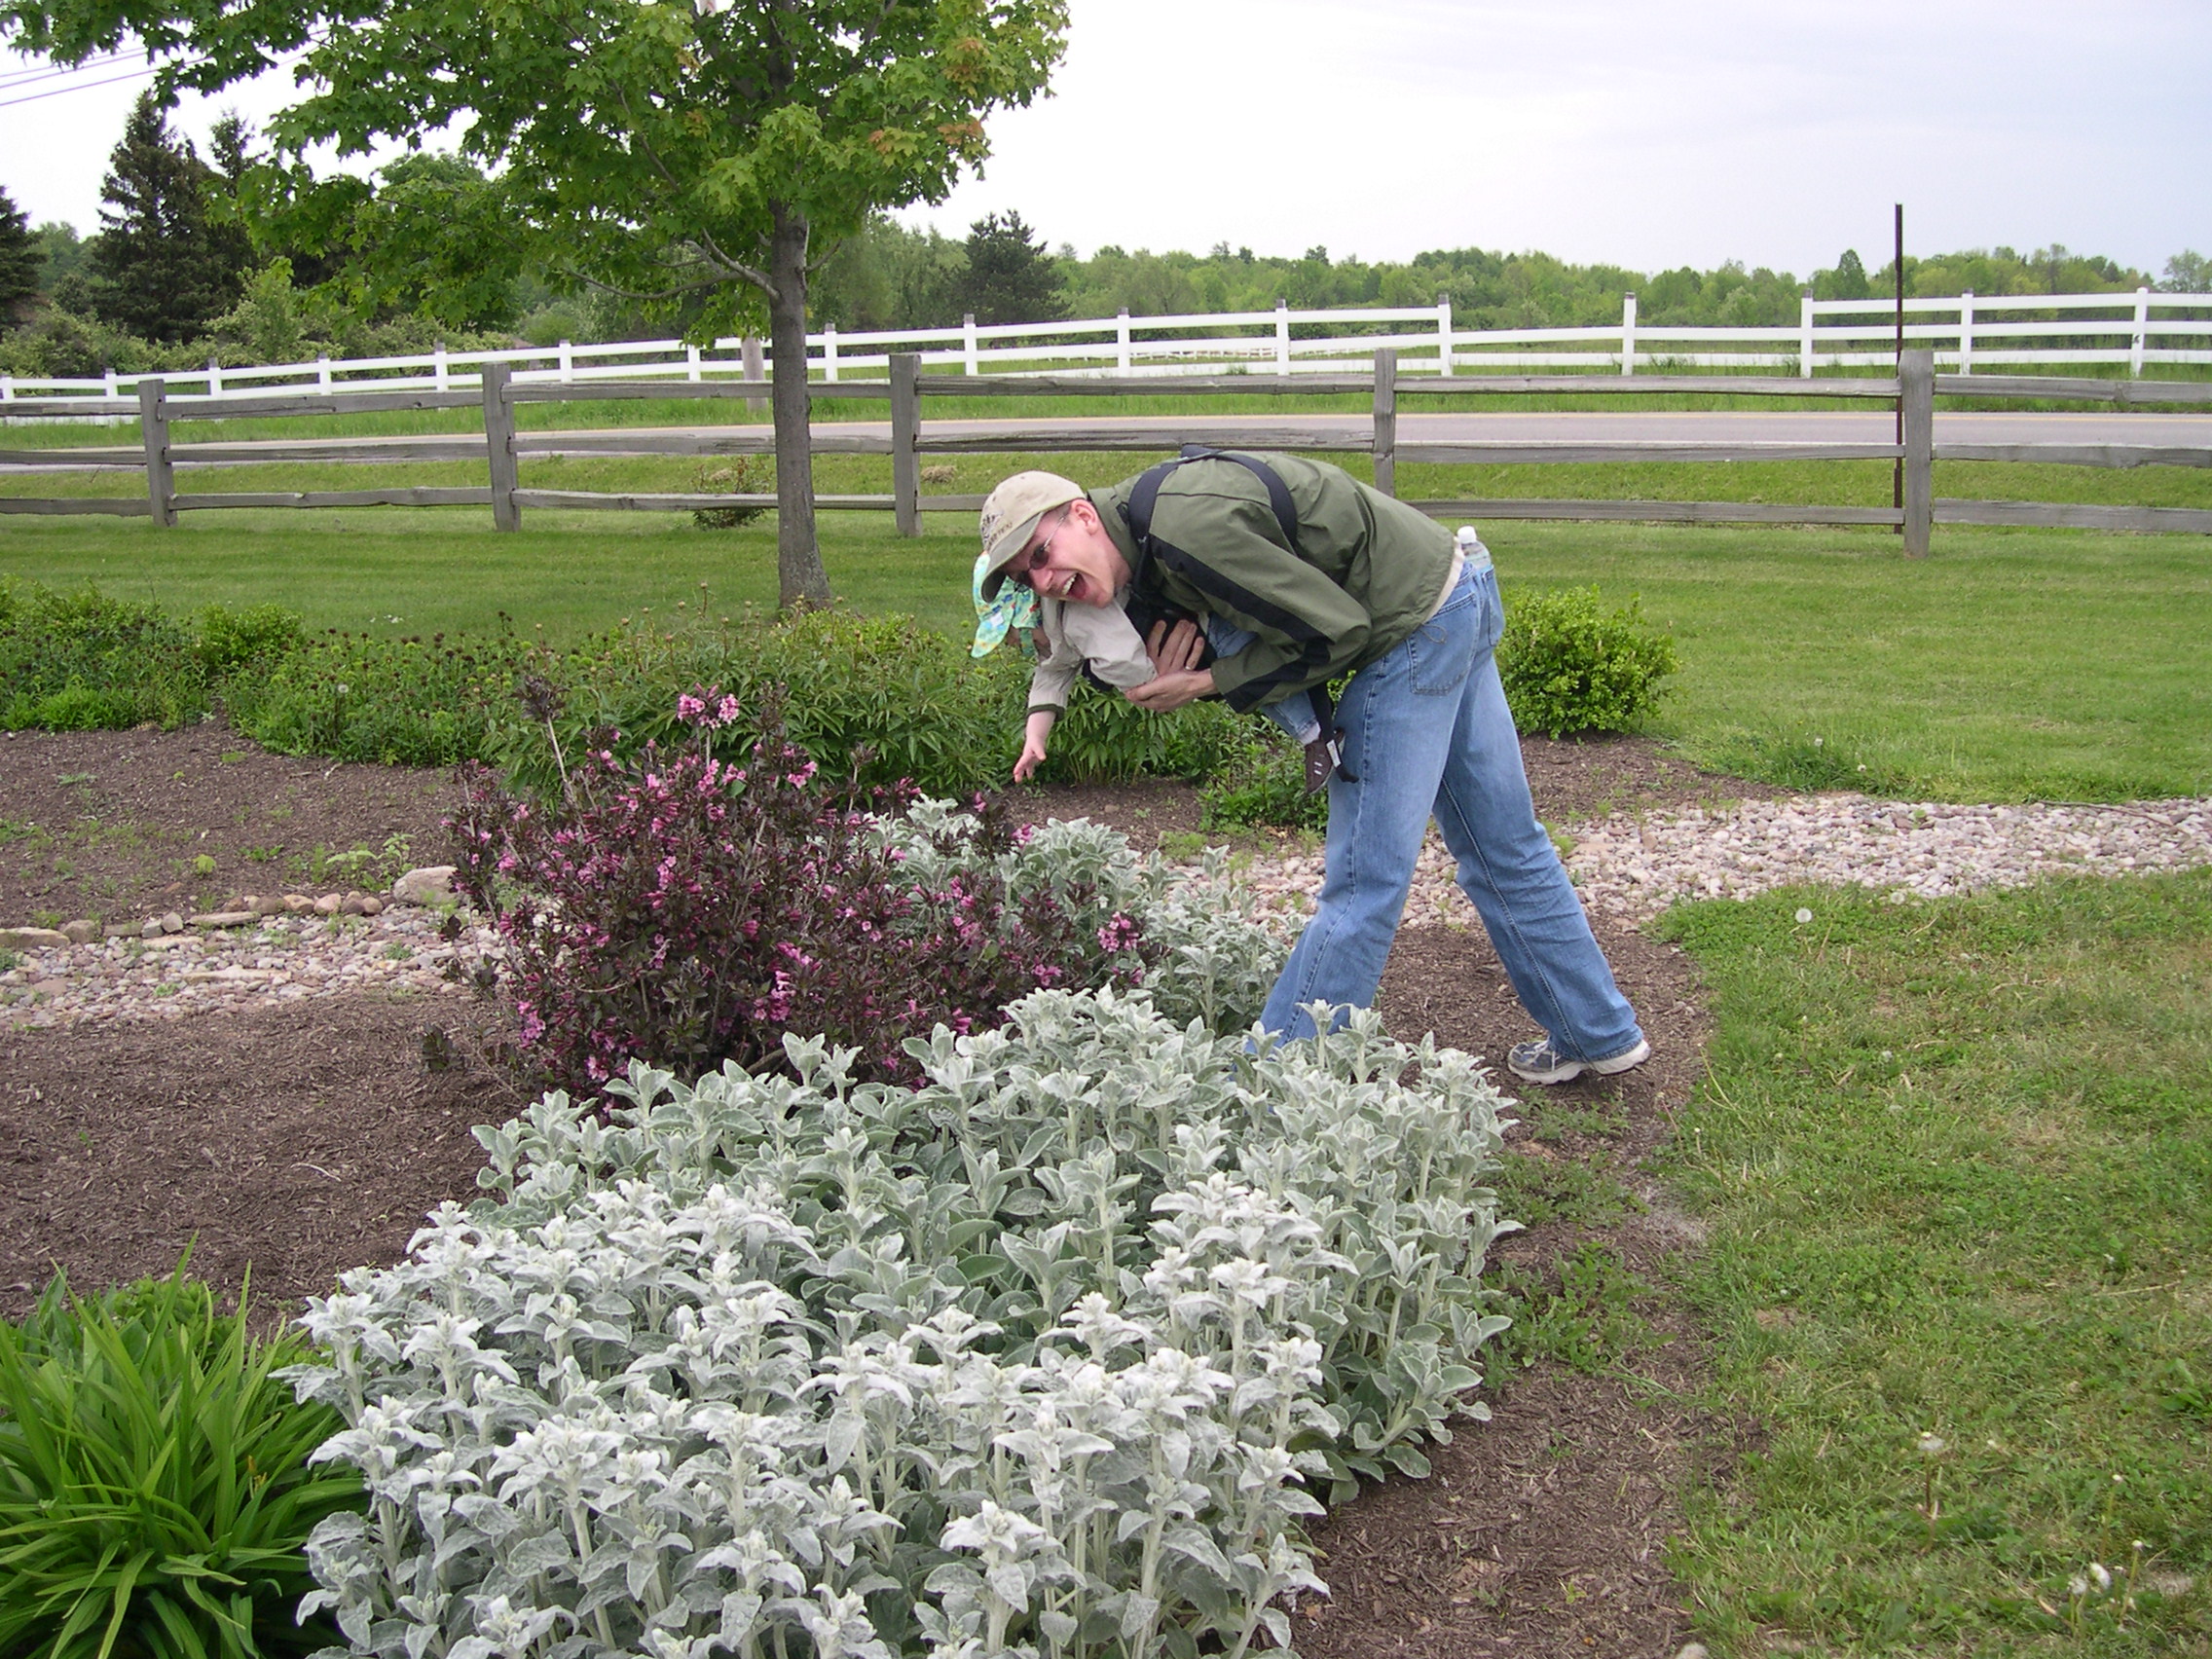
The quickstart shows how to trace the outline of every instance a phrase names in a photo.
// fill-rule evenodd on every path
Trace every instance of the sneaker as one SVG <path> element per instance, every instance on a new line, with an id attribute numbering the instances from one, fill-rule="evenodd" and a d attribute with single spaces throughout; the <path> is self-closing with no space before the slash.
<path id="1" fill-rule="evenodd" d="M 1652 1053 L 1648 1041 L 1640 1039 L 1633 1048 L 1600 1060 L 1586 1060 L 1562 1057 L 1547 1038 L 1528 1041 L 1514 1046 L 1509 1051 L 1507 1062 L 1512 1074 L 1526 1081 L 1541 1085 L 1552 1085 L 1570 1081 L 1588 1071 L 1604 1077 L 1621 1073 L 1642 1063 Z"/>
<path id="2" fill-rule="evenodd" d="M 1309 795 L 1320 793 L 1342 764 L 1341 731 L 1333 735 L 1321 734 L 1304 746 L 1305 765 L 1305 793 Z"/>

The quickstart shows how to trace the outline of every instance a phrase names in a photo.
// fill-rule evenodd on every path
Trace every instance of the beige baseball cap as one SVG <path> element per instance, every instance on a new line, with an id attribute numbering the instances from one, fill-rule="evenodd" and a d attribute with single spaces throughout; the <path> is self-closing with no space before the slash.
<path id="1" fill-rule="evenodd" d="M 979 518 L 983 563 L 978 588 L 986 601 L 994 598 L 1004 581 L 1003 569 L 1020 554 L 1045 513 L 1087 495 L 1083 488 L 1063 476 L 1033 470 L 1014 474 L 1002 481 L 985 499 Z"/>

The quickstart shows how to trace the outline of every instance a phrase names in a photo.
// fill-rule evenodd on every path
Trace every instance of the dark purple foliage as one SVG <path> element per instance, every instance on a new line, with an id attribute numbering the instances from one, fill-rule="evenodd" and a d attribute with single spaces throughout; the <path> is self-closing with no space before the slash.
<path id="1" fill-rule="evenodd" d="M 1002 804 L 977 798 L 978 830 L 962 845 L 956 872 L 936 887 L 915 882 L 870 832 L 868 809 L 895 809 L 906 796 L 827 785 L 772 719 L 741 767 L 713 758 L 707 739 L 740 715 L 735 698 L 708 688 L 680 699 L 680 716 L 697 739 L 682 751 L 652 746 L 626 759 L 606 740 L 569 766 L 565 796 L 549 803 L 509 794 L 484 767 L 464 770 L 465 805 L 450 823 L 460 844 L 456 888 L 495 924 L 505 945 L 523 1050 L 553 1083 L 591 1090 L 638 1057 L 692 1078 L 731 1060 L 752 1071 L 783 1065 L 782 1034 L 824 1035 L 860 1052 L 859 1075 L 908 1082 L 918 1075 L 902 1044 L 941 1022 L 960 1032 L 998 1024 L 1005 1004 L 1041 986 L 1092 985 L 1141 977 L 1146 946 L 1132 918 L 1086 926 L 1088 889 L 1009 895 L 994 861 L 1015 842 Z"/>

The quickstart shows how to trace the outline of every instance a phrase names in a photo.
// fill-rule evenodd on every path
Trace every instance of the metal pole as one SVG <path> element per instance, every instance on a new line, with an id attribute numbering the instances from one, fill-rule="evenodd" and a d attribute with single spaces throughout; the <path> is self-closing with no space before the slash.
<path id="1" fill-rule="evenodd" d="M 1905 467 L 1901 451 L 1905 440 L 1905 409 L 1901 384 L 1904 344 L 1904 251 L 1903 207 L 1900 202 L 1895 208 L 1895 251 L 1894 260 L 1895 293 L 1895 372 L 1899 379 L 1900 388 L 1897 403 L 1895 442 L 1899 446 L 1900 453 L 1894 464 L 1893 506 L 1901 511 L 1904 505 L 1905 492 Z M 1904 527 L 1900 522 L 1899 535 L 1903 534 Z"/>

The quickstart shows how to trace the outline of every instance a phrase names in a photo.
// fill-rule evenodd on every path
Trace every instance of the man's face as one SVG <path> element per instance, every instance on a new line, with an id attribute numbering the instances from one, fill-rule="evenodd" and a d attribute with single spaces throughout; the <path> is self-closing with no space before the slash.
<path id="1" fill-rule="evenodd" d="M 1006 567 L 1009 579 L 1023 582 L 1044 597 L 1097 607 L 1107 606 L 1130 579 L 1129 568 L 1088 499 L 1079 499 L 1044 516 L 1025 550 Z"/>

